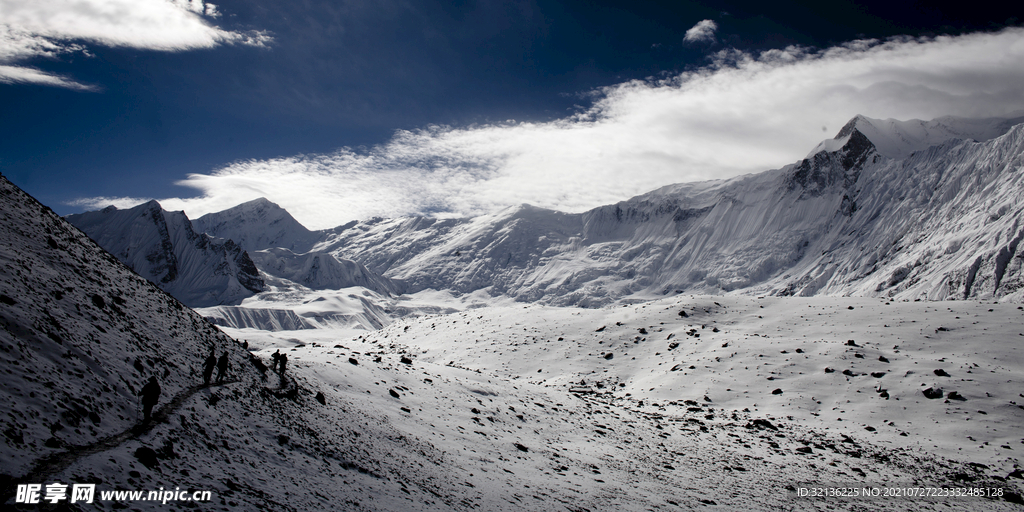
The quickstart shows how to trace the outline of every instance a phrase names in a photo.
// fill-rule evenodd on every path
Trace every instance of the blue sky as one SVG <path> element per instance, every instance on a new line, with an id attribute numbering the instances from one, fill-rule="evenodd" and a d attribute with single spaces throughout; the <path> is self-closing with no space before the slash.
<path id="1" fill-rule="evenodd" d="M 501 2 L 311 1 L 291 2 L 171 0 L 0 0 L 0 172 L 61 214 L 113 204 L 123 207 L 152 197 L 193 217 L 263 195 L 283 205 L 310 227 L 327 227 L 353 218 L 410 214 L 472 215 L 523 202 L 575 212 L 675 182 L 723 177 L 781 166 L 800 157 L 856 113 L 877 117 L 999 116 L 1024 109 L 1021 75 L 1024 39 L 1012 8 L 963 4 L 943 11 L 920 2 Z"/>

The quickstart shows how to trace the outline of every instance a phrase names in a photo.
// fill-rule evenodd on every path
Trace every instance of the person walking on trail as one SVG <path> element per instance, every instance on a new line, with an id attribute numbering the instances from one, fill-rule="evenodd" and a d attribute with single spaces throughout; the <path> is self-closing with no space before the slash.
<path id="1" fill-rule="evenodd" d="M 151 376 L 148 382 L 142 388 L 139 393 L 143 407 L 143 424 L 148 424 L 151 420 L 151 415 L 153 407 L 157 404 L 161 390 L 159 385 L 155 376 Z"/>
<path id="2" fill-rule="evenodd" d="M 228 357 L 228 352 L 224 352 L 217 362 L 218 374 L 216 380 L 217 383 L 221 383 L 226 375 L 229 366 Z"/>
<path id="3" fill-rule="evenodd" d="M 217 358 L 214 349 L 211 348 L 210 354 L 206 359 L 204 365 L 203 375 L 204 381 L 204 385 L 209 385 L 213 372 L 213 371 L 217 364 Z"/>
<path id="4" fill-rule="evenodd" d="M 285 354 L 280 354 L 278 361 L 279 361 L 279 371 L 278 373 L 283 376 L 285 372 L 285 369 L 287 361 L 287 355 Z"/>
<path id="5" fill-rule="evenodd" d="M 272 353 L 272 361 L 271 370 L 273 371 L 277 371 L 280 361 L 281 355 L 278 349 L 273 355 Z"/>

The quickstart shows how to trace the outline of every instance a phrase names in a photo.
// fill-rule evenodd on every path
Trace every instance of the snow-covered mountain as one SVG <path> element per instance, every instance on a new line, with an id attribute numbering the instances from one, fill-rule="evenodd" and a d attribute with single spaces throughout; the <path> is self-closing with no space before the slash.
<path id="1" fill-rule="evenodd" d="M 325 232 L 311 231 L 303 226 L 281 207 L 261 197 L 223 211 L 205 215 L 192 221 L 196 230 L 213 236 L 232 240 L 248 252 L 260 270 L 267 274 L 314 290 L 327 289 L 337 289 L 360 286 L 385 295 L 399 293 L 402 285 L 369 271 L 360 263 L 317 250 L 316 246 L 325 236 Z"/>
<path id="2" fill-rule="evenodd" d="M 308 231 L 284 210 L 267 200 L 257 200 L 196 220 L 197 231 L 238 240 L 262 272 L 269 290 L 241 305 L 261 309 L 257 312 L 203 312 L 228 327 L 270 328 L 295 322 L 281 316 L 281 310 L 303 311 L 304 325 L 325 326 L 328 318 L 365 326 L 383 325 L 403 314 L 422 314 L 422 310 L 402 305 L 413 295 L 433 290 L 450 294 L 464 302 L 459 308 L 507 297 L 517 301 L 591 307 L 685 293 L 864 296 L 941 299 L 987 298 L 1024 301 L 1022 246 L 1024 119 L 966 119 L 949 117 L 928 121 L 874 120 L 859 115 L 804 159 L 783 168 L 726 180 L 672 185 L 614 204 L 579 213 L 565 213 L 524 205 L 471 219 L 399 218 L 354 222 L 325 231 Z M 319 296 L 321 309 L 304 309 Z M 114 224 L 99 231 L 124 229 Z"/>
<path id="3" fill-rule="evenodd" d="M 283 248 L 296 253 L 307 253 L 320 238 L 319 233 L 308 230 L 278 205 L 264 198 L 259 198 L 219 212 L 204 215 L 192 221 L 196 231 L 220 238 L 230 239 L 249 252 L 274 248 Z"/>
<path id="4" fill-rule="evenodd" d="M 858 116 L 807 158 L 777 170 L 715 182 L 673 185 L 619 203 L 574 215 L 524 205 L 470 220 L 438 220 L 423 218 L 373 220 L 326 232 L 321 247 L 364 264 L 372 271 L 403 281 L 410 292 L 431 288 L 466 293 L 479 290 L 558 305 L 600 305 L 624 298 L 647 298 L 684 292 L 854 295 L 941 299 L 989 297 L 1021 301 L 1021 232 L 1024 146 L 1024 125 L 1005 120 L 878 121 Z"/>
<path id="5" fill-rule="evenodd" d="M 129 209 L 119 210 L 112 206 L 102 210 L 68 216 L 68 221 L 89 235 L 105 249 L 134 270 L 189 306 L 198 307 L 235 303 L 264 289 L 264 283 L 248 254 L 239 246 L 230 240 L 216 239 L 195 231 L 185 213 L 164 211 L 155 200 Z"/>

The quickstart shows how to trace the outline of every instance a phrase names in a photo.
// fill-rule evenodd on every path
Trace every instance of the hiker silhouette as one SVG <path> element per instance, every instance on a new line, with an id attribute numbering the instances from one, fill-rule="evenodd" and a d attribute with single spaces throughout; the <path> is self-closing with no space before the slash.
<path id="1" fill-rule="evenodd" d="M 214 349 L 211 348 L 210 354 L 205 360 L 203 372 L 204 384 L 207 385 L 209 384 L 213 373 L 213 371 L 217 364 L 217 360 Z"/>
<path id="2" fill-rule="evenodd" d="M 228 352 L 224 352 L 217 362 L 218 376 L 217 374 L 216 383 L 221 383 L 226 375 L 229 366 L 228 357 Z"/>
<path id="3" fill-rule="evenodd" d="M 277 371 L 280 361 L 281 355 L 278 349 L 273 355 L 272 353 L 272 361 L 271 370 L 273 371 Z"/>
<path id="4" fill-rule="evenodd" d="M 143 424 L 148 424 L 151 420 L 151 415 L 153 407 L 157 404 L 161 390 L 159 385 L 155 376 L 151 376 L 147 384 L 143 386 L 139 393 L 143 407 Z"/>

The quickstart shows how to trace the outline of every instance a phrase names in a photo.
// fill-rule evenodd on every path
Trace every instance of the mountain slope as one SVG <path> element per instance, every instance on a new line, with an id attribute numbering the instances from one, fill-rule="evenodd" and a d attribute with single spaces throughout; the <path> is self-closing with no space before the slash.
<path id="1" fill-rule="evenodd" d="M 236 361 L 244 354 L 236 343 L 189 309 L 130 270 L 65 221 L 0 176 L 0 207 L 4 220 L 0 227 L 0 363 L 6 373 L 0 395 L 6 414 L 0 415 L 0 428 L 5 433 L 0 448 L 4 474 L 18 475 L 26 471 L 35 458 L 72 445 L 84 445 L 128 428 L 138 420 L 136 395 L 150 375 L 159 378 L 164 397 L 172 396 L 196 383 L 195 370 L 202 356 L 212 349 L 229 352 Z M 250 373 L 243 367 L 237 375 Z"/>
<path id="2" fill-rule="evenodd" d="M 187 305 L 197 307 L 235 303 L 264 289 L 264 283 L 248 254 L 231 240 L 217 240 L 195 231 L 184 212 L 165 212 L 155 200 L 126 210 L 118 210 L 112 206 L 103 210 L 68 216 L 68 221 L 91 236 L 103 247 L 127 265 Z"/>
<path id="3" fill-rule="evenodd" d="M 324 289 L 338 289 L 359 286 L 384 294 L 398 293 L 399 286 L 391 280 L 372 273 L 359 263 L 349 260 L 339 260 L 333 254 L 313 252 L 297 254 L 286 248 L 271 248 L 252 252 L 251 256 L 260 270 L 266 273 L 315 290 Z"/>

